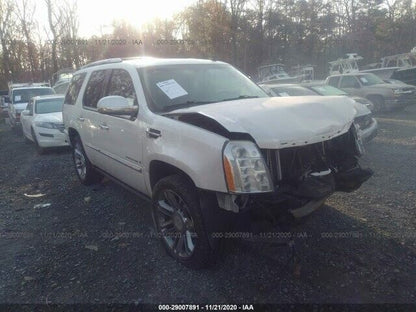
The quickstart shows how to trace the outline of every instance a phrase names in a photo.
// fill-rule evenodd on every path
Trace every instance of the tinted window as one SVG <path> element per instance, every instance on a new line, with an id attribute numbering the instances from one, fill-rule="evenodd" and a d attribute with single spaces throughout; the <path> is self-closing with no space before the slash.
<path id="1" fill-rule="evenodd" d="M 328 84 L 333 86 L 336 87 L 338 86 L 339 81 L 340 77 L 338 76 L 334 77 L 329 78 Z"/>
<path id="2" fill-rule="evenodd" d="M 62 108 L 64 100 L 64 98 L 54 98 L 56 99 L 52 99 L 38 100 L 35 105 L 35 110 L 36 114 L 41 114 L 58 112 L 62 112 Z"/>
<path id="3" fill-rule="evenodd" d="M 80 74 L 74 75 L 69 86 L 66 94 L 64 103 L 67 104 L 74 105 L 77 99 L 80 90 L 86 75 L 86 73 L 82 73 Z"/>
<path id="4" fill-rule="evenodd" d="M 48 95 L 55 94 L 55 93 L 52 88 L 29 88 L 25 89 L 21 89 L 13 90 L 12 98 L 13 100 L 13 104 L 23 103 L 27 103 L 33 97 L 43 95 Z"/>
<path id="5" fill-rule="evenodd" d="M 341 81 L 340 88 L 355 88 L 360 85 L 359 84 L 355 77 L 351 76 L 344 76 Z"/>
<path id="6" fill-rule="evenodd" d="M 127 71 L 120 69 L 114 69 L 110 79 L 108 88 L 107 95 L 116 95 L 121 96 L 126 98 L 131 106 L 137 105 L 137 99 L 136 94 L 134 88 L 133 82 L 130 75 Z"/>
<path id="7" fill-rule="evenodd" d="M 96 108 L 98 102 L 103 96 L 103 92 L 105 85 L 106 77 L 108 70 L 100 70 L 92 72 L 92 73 L 86 87 L 83 99 L 83 105 L 87 107 Z"/>

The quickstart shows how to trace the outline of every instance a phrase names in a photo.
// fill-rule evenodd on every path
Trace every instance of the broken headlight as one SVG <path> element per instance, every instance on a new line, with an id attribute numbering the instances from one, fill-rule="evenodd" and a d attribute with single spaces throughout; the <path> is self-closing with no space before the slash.
<path id="1" fill-rule="evenodd" d="M 233 193 L 247 193 L 270 192 L 273 190 L 273 186 L 269 171 L 261 154 L 255 144 L 249 141 L 230 141 L 225 147 L 223 154 L 223 159 L 224 171 L 229 191 Z"/>

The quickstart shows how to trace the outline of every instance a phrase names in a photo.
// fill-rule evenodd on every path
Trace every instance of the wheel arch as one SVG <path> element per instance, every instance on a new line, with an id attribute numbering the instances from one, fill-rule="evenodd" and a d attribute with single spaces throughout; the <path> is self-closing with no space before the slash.
<path id="1" fill-rule="evenodd" d="M 159 160 L 152 160 L 149 165 L 149 176 L 150 190 L 153 191 L 155 184 L 161 179 L 171 175 L 178 174 L 186 178 L 191 184 L 195 186 L 196 185 L 192 178 L 185 172 L 181 169 L 173 165 L 163 161 Z"/>
<path id="2" fill-rule="evenodd" d="M 68 132 L 69 142 L 72 147 L 73 145 L 75 136 L 79 136 L 79 134 L 77 130 L 71 127 L 68 128 Z"/>
<path id="3" fill-rule="evenodd" d="M 366 97 L 367 99 L 371 101 L 371 99 L 380 99 L 384 101 L 385 99 L 385 97 L 381 94 L 374 93 L 376 94 L 371 93 L 373 94 L 368 94 Z"/>

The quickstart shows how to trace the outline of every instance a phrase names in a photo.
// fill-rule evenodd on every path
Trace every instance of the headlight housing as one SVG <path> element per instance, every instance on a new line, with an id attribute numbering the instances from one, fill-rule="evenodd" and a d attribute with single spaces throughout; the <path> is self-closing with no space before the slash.
<path id="1" fill-rule="evenodd" d="M 59 129 L 58 124 L 51 122 L 35 122 L 35 126 L 38 127 L 52 129 Z"/>
<path id="2" fill-rule="evenodd" d="M 401 89 L 392 89 L 394 95 L 399 95 L 403 93 L 403 90 Z"/>
<path id="3" fill-rule="evenodd" d="M 360 116 L 355 118 L 354 121 L 359 126 L 361 130 L 363 130 L 369 127 L 372 123 L 372 115 L 370 114 L 366 114 L 368 115 Z"/>
<path id="4" fill-rule="evenodd" d="M 229 192 L 234 193 L 252 193 L 271 192 L 273 189 L 273 185 L 271 177 L 262 155 L 254 143 L 249 141 L 229 141 L 225 147 L 223 153 L 223 166 Z"/>

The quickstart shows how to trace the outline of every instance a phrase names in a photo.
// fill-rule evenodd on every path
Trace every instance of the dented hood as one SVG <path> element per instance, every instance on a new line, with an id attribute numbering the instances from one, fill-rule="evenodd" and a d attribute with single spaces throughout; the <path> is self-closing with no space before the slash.
<path id="1" fill-rule="evenodd" d="M 306 97 L 280 97 L 247 99 L 230 101 L 196 106 L 184 109 L 174 110 L 171 114 L 178 115 L 190 113 L 198 113 L 215 120 L 231 133 L 247 133 L 255 140 L 259 147 L 273 149 L 310 144 L 324 141 L 347 132 L 350 127 L 356 113 L 353 99 L 341 96 L 310 96 Z"/>

